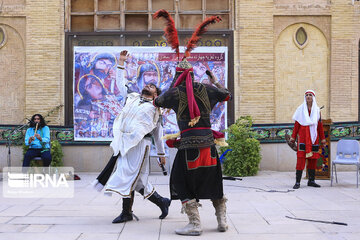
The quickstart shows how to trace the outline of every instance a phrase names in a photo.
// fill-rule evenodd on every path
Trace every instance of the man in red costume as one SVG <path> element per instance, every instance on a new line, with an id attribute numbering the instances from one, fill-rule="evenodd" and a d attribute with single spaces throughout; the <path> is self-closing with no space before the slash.
<path id="1" fill-rule="evenodd" d="M 302 173 L 304 169 L 306 158 L 308 161 L 307 166 L 309 178 L 307 185 L 313 187 L 321 187 L 315 181 L 315 171 L 317 163 L 317 159 L 320 157 L 319 152 L 319 141 L 321 141 L 321 144 L 325 146 L 326 144 L 326 140 L 324 135 L 323 126 L 321 120 L 320 108 L 317 105 L 315 97 L 315 92 L 312 90 L 306 90 L 304 98 L 304 103 L 298 107 L 293 116 L 293 120 L 295 120 L 295 123 L 292 135 L 290 141 L 295 142 L 296 137 L 298 141 L 297 157 L 296 172 L 296 182 L 292 189 L 296 189 L 300 188 L 300 184 Z"/>

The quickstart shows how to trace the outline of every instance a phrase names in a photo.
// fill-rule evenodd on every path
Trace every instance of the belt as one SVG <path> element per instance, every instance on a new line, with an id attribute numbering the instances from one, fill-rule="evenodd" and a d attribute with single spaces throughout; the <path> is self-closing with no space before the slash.
<path id="1" fill-rule="evenodd" d="M 318 152 L 319 150 L 319 145 L 312 145 L 312 152 Z M 301 151 L 305 151 L 305 143 L 300 143 L 299 146 L 299 150 Z"/>
<path id="2" fill-rule="evenodd" d="M 181 131 L 181 133 L 185 133 L 185 132 L 193 130 L 204 130 L 207 129 L 205 130 L 210 129 L 212 128 L 208 127 L 198 127 L 196 128 L 189 128 Z"/>

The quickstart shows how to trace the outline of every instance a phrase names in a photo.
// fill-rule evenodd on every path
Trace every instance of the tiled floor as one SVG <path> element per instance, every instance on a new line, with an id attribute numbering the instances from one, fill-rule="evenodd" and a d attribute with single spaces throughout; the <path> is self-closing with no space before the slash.
<path id="1" fill-rule="evenodd" d="M 307 180 L 303 179 L 300 190 L 287 192 L 292 187 L 295 177 L 295 173 L 283 172 L 260 172 L 256 177 L 246 177 L 241 181 L 224 181 L 224 191 L 228 199 L 227 210 L 229 229 L 225 234 L 216 231 L 216 220 L 211 202 L 207 200 L 201 201 L 202 207 L 200 211 L 203 230 L 203 234 L 195 239 L 228 239 L 265 240 L 269 239 L 284 240 L 304 239 L 319 240 L 327 239 L 360 240 L 360 189 L 356 188 L 355 172 L 342 172 L 338 173 L 339 183 L 330 188 L 330 180 L 320 180 L 316 181 L 323 187 L 317 189 L 305 186 Z M 75 197 L 70 199 L 20 199 L 0 198 L 0 239 L 12 240 L 43 239 L 81 240 L 90 239 L 98 240 L 135 239 L 183 239 L 187 237 L 175 235 L 174 229 L 185 226 L 187 222 L 187 216 L 180 213 L 181 205 L 179 201 L 172 202 L 169 215 L 165 220 L 159 220 L 160 210 L 155 205 L 136 194 L 133 211 L 141 220 L 129 222 L 125 224 L 112 224 L 111 220 L 120 214 L 122 205 L 120 197 L 116 195 L 109 197 L 92 189 L 90 183 L 97 175 L 93 173 L 80 173 L 81 180 L 75 182 Z M 151 175 L 151 181 L 159 193 L 164 196 L 168 196 L 168 176 L 156 174 Z M 349 226 L 300 221 L 287 218 L 285 216 L 347 223 Z M 278 190 L 284 192 L 267 192 L 262 190 Z"/>

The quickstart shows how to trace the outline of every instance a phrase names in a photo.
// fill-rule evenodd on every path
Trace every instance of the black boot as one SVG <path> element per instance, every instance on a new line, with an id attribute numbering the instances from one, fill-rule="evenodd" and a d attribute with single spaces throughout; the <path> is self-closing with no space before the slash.
<path id="1" fill-rule="evenodd" d="M 300 187 L 300 183 L 302 175 L 302 172 L 304 171 L 300 170 L 296 170 L 296 182 L 294 186 L 293 185 L 293 189 L 299 189 Z"/>
<path id="2" fill-rule="evenodd" d="M 152 203 L 153 203 L 157 205 L 160 209 L 162 213 L 161 214 L 159 217 L 159 219 L 164 219 L 168 214 L 168 209 L 171 203 L 171 201 L 170 199 L 161 197 L 156 191 L 148 198 Z"/>
<path id="3" fill-rule="evenodd" d="M 122 213 L 111 222 L 113 223 L 121 223 L 134 220 L 133 219 L 132 208 L 134 197 L 134 190 L 131 194 L 131 198 L 123 198 L 123 206 Z"/>
<path id="4" fill-rule="evenodd" d="M 308 181 L 307 185 L 313 187 L 318 187 L 316 188 L 322 187 L 316 183 L 315 182 L 315 169 L 308 169 L 309 180 Z"/>
<path id="5" fill-rule="evenodd" d="M 159 219 L 164 219 L 168 214 L 168 209 L 171 203 L 171 201 L 170 199 L 161 197 L 156 191 L 148 198 L 152 203 L 153 203 L 157 205 L 160 209 L 162 213 L 159 217 Z M 144 189 L 142 189 L 138 192 L 143 195 L 144 195 Z"/>

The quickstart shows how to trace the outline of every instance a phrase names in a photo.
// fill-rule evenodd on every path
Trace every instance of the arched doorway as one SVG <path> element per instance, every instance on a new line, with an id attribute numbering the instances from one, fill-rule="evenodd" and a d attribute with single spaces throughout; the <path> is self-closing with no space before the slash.
<path id="1" fill-rule="evenodd" d="M 2 87 L 0 89 L 0 107 L 1 111 L 0 116 L 0 120 L 1 124 L 19 124 L 25 118 L 25 51 L 22 39 L 17 31 L 9 25 L 0 23 L 0 83 Z"/>
<path id="2" fill-rule="evenodd" d="M 289 26 L 280 33 L 275 45 L 275 123 L 287 123 L 292 122 L 292 116 L 297 107 L 303 102 L 303 93 L 308 89 L 313 89 L 316 93 L 318 106 L 326 106 L 322 111 L 322 118 L 328 118 L 329 108 L 329 102 L 328 98 L 329 90 L 329 47 L 325 36 L 318 28 L 313 25 L 305 23 L 298 23 Z"/>

